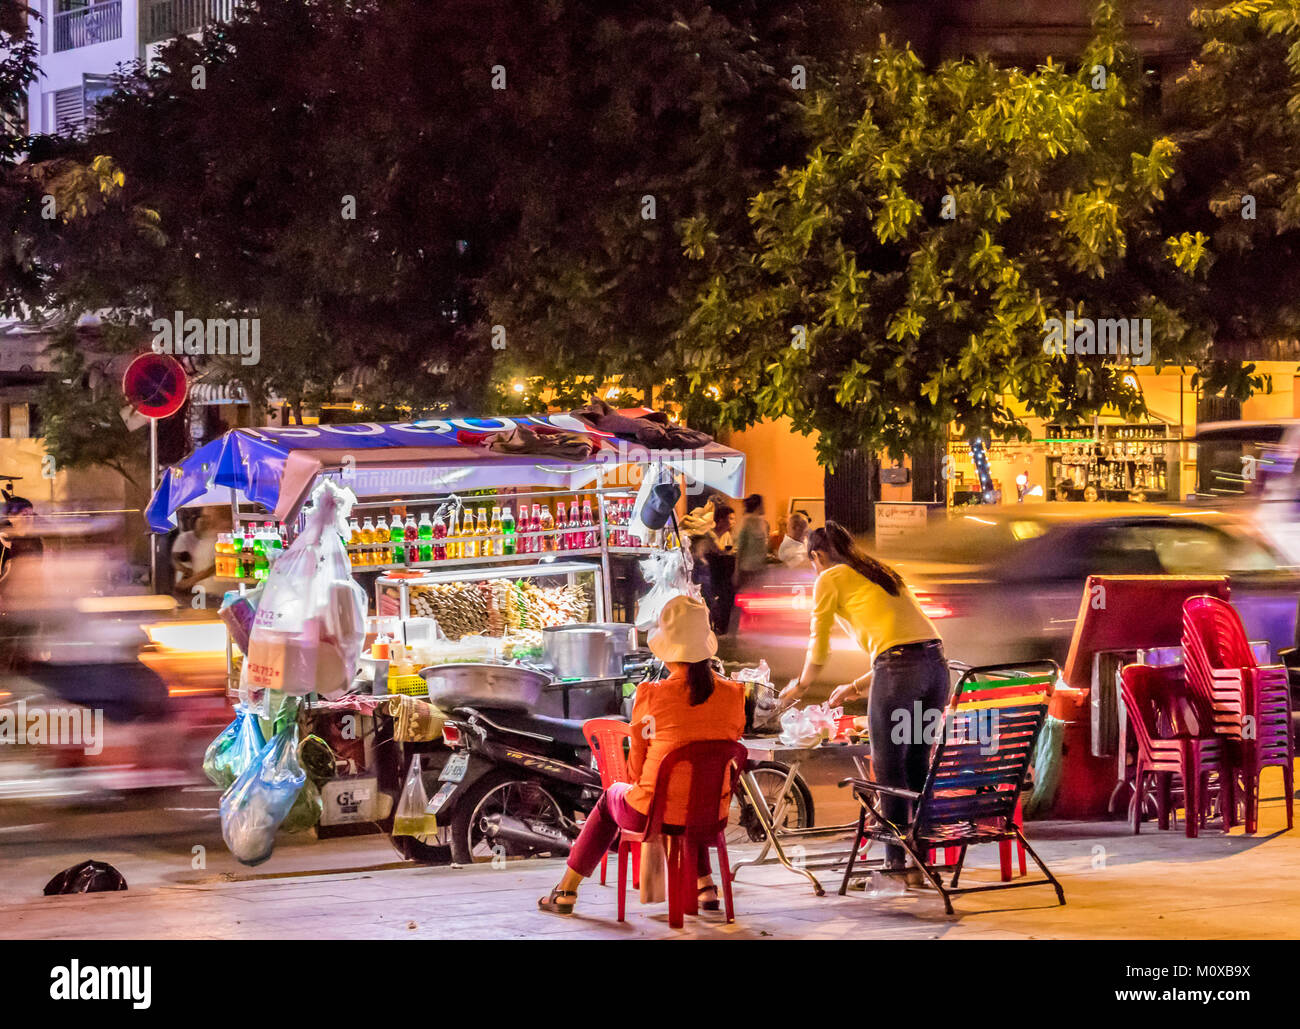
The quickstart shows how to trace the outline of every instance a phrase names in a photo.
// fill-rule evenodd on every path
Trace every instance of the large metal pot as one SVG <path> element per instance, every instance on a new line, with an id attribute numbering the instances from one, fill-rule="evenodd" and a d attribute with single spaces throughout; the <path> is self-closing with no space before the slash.
<path id="1" fill-rule="evenodd" d="M 487 708 L 519 710 L 536 710 L 544 687 L 552 680 L 544 672 L 523 666 L 486 663 L 450 663 L 424 667 L 419 674 L 427 681 L 429 700 L 444 711 L 459 706 L 479 706 Z"/>
<path id="2" fill-rule="evenodd" d="M 555 669 L 556 677 L 560 679 L 575 679 L 613 678 L 623 674 L 623 658 L 636 648 L 635 626 L 624 623 L 576 623 L 542 629 L 544 662 Z"/>

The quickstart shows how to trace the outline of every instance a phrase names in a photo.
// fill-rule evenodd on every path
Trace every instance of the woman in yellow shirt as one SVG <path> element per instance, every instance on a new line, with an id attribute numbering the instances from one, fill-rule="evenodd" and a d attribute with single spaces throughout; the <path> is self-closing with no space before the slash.
<path id="1" fill-rule="evenodd" d="M 853 682 L 839 687 L 830 695 L 833 704 L 867 695 L 872 774 L 880 783 L 917 791 L 923 789 L 933 740 L 926 737 L 926 727 L 939 725 L 950 694 L 950 680 L 939 634 L 897 572 L 864 552 L 841 524 L 830 521 L 808 535 L 808 553 L 817 574 L 810 628 L 810 641 L 801 675 L 787 686 L 780 698 L 788 705 L 796 701 L 813 685 L 830 654 L 830 635 L 837 619 L 868 656 L 871 670 Z M 908 815 L 906 800 L 886 796 L 881 800 L 884 816 L 902 829 Z M 886 869 L 903 869 L 905 853 L 901 847 L 891 846 L 886 851 Z"/>

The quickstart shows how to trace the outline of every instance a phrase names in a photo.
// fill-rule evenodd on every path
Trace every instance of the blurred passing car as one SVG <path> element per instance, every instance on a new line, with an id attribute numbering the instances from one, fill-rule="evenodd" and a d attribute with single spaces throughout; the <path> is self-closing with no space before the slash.
<path id="1" fill-rule="evenodd" d="M 1252 640 L 1268 640 L 1274 661 L 1279 650 L 1294 646 L 1300 572 L 1259 536 L 1247 519 L 1222 512 L 1130 504 L 1076 506 L 1046 503 L 975 509 L 895 542 L 876 555 L 899 570 L 942 635 L 947 657 L 975 665 L 1047 657 L 1064 662 L 1088 574 L 1228 574 L 1232 595 Z M 806 645 L 814 575 L 810 570 L 774 569 L 746 584 L 737 599 L 741 622 L 728 656 L 741 661 L 767 660 L 778 683 L 799 673 Z M 867 670 L 866 657 L 841 630 L 833 635 L 832 657 L 820 678 L 827 684 L 846 682 Z"/>

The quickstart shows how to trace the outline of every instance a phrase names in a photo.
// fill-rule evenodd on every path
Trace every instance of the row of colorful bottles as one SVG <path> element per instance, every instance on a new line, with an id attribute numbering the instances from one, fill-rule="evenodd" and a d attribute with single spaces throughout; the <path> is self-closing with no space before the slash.
<path id="1" fill-rule="evenodd" d="M 215 574 L 219 577 L 265 579 L 269 573 L 270 565 L 287 544 L 287 533 L 284 525 L 267 521 L 259 528 L 254 522 L 247 523 L 237 531 L 219 533 L 215 547 Z"/>

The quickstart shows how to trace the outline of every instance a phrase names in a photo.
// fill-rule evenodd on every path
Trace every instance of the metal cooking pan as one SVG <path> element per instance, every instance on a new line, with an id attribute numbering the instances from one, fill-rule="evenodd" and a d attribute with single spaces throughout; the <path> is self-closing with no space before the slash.
<path id="1" fill-rule="evenodd" d="M 460 706 L 479 706 L 488 708 L 531 711 L 537 708 L 543 689 L 552 679 L 546 673 L 525 666 L 484 663 L 450 663 L 425 667 L 418 672 L 426 680 L 430 702 L 445 710 Z"/>

